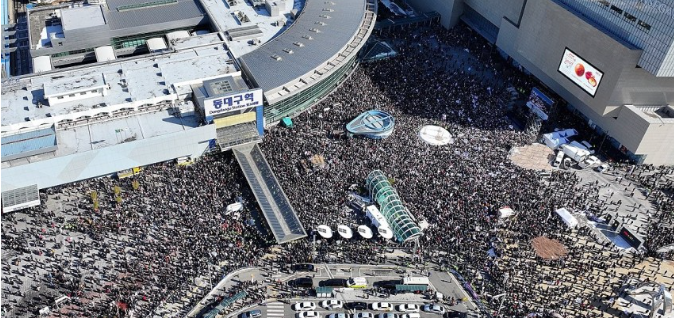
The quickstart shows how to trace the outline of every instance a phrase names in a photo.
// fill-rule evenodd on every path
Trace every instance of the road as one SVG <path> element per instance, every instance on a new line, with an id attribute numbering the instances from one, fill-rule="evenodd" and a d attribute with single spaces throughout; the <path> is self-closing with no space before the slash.
<path id="1" fill-rule="evenodd" d="M 371 265 L 343 264 L 317 264 L 314 272 L 299 272 L 271 274 L 259 268 L 242 270 L 227 276 L 215 288 L 206 298 L 213 299 L 223 287 L 231 287 L 239 281 L 247 279 L 252 275 L 267 282 L 268 298 L 263 304 L 246 308 L 241 308 L 226 317 L 238 317 L 244 312 L 251 310 L 258 309 L 262 311 L 264 317 L 295 317 L 297 312 L 292 309 L 292 304 L 303 301 L 312 301 L 318 305 L 325 299 L 336 299 L 346 302 L 360 301 L 368 303 L 368 312 L 379 313 L 371 309 L 371 304 L 380 301 L 388 302 L 397 305 L 407 303 L 421 306 L 434 302 L 423 294 L 405 293 L 394 295 L 376 294 L 371 290 L 343 288 L 335 290 L 334 297 L 328 298 L 317 298 L 313 292 L 307 296 L 298 296 L 308 289 L 290 287 L 285 284 L 275 286 L 274 281 L 286 282 L 301 277 L 311 277 L 314 286 L 318 286 L 321 281 L 334 278 L 365 277 L 371 287 L 375 282 L 385 280 L 401 280 L 405 275 L 418 276 L 426 276 L 429 271 L 422 273 L 410 268 L 403 268 L 393 265 L 388 266 L 384 265 L 375 266 Z M 431 282 L 431 288 L 445 295 L 445 300 L 454 299 L 469 299 L 455 278 L 449 273 L 431 270 L 429 278 Z M 445 304 L 445 308 L 451 312 L 473 312 L 478 309 L 471 301 L 459 302 L 455 305 Z M 339 311 L 323 309 L 318 306 L 316 310 L 323 318 L 334 312 L 348 312 L 354 315 L 355 311 Z M 191 311 L 189 317 L 194 317 L 208 301 L 203 301 Z M 282 293 L 295 292 L 295 296 L 285 297 L 277 297 Z M 439 317 L 438 315 L 427 313 L 421 313 L 421 317 Z"/>

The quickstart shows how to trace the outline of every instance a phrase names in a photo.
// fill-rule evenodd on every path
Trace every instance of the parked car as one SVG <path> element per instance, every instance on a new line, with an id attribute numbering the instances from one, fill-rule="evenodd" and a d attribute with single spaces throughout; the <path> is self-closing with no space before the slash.
<path id="1" fill-rule="evenodd" d="M 387 280 L 383 281 L 379 281 L 374 283 L 373 285 L 376 287 L 378 287 L 388 289 L 395 289 L 397 284 L 401 284 L 403 283 L 399 280 Z"/>
<path id="2" fill-rule="evenodd" d="M 360 310 L 364 310 L 367 309 L 367 303 L 363 302 L 351 302 L 346 304 L 346 309 Z"/>
<path id="3" fill-rule="evenodd" d="M 296 271 L 311 271 L 311 272 L 315 271 L 315 266 L 312 264 L 295 264 L 292 268 Z"/>
<path id="4" fill-rule="evenodd" d="M 402 314 L 397 318 L 419 318 L 422 316 L 418 313 L 410 313 L 406 314 Z"/>
<path id="5" fill-rule="evenodd" d="M 334 287 L 338 288 L 345 287 L 346 285 L 346 279 L 326 279 L 328 280 L 321 281 L 319 284 L 320 287 Z"/>
<path id="6" fill-rule="evenodd" d="M 319 313 L 315 311 L 305 311 L 297 313 L 297 317 L 300 318 L 316 318 L 320 317 Z"/>
<path id="7" fill-rule="evenodd" d="M 312 288 L 313 286 L 313 282 L 312 278 L 308 277 L 302 277 L 289 281 L 289 285 L 293 287 L 297 287 Z"/>
<path id="8" fill-rule="evenodd" d="M 262 316 L 262 314 L 261 310 L 253 310 L 244 313 L 240 316 L 243 318 L 258 318 Z"/>
<path id="9" fill-rule="evenodd" d="M 339 309 L 343 308 L 343 302 L 339 300 L 326 300 L 322 302 L 321 306 L 327 309 Z"/>
<path id="10" fill-rule="evenodd" d="M 608 169 L 608 164 L 602 164 L 598 166 L 593 169 L 598 172 L 602 173 Z"/>
<path id="11" fill-rule="evenodd" d="M 349 318 L 349 315 L 345 313 L 333 313 L 329 315 L 328 318 Z"/>
<path id="12" fill-rule="evenodd" d="M 372 304 L 372 308 L 373 310 L 384 311 L 389 311 L 393 310 L 393 306 L 391 303 L 385 302 L 376 302 Z"/>
<path id="13" fill-rule="evenodd" d="M 425 306 L 424 304 L 423 311 L 426 312 L 440 314 L 444 314 L 445 312 L 445 308 L 442 306 L 438 304 L 426 304 Z"/>
<path id="14" fill-rule="evenodd" d="M 353 317 L 356 318 L 374 318 L 374 315 L 372 313 L 366 312 L 360 312 Z"/>
<path id="15" fill-rule="evenodd" d="M 398 318 L 398 315 L 397 315 L 393 313 L 381 313 L 377 315 L 377 318 Z"/>
<path id="16" fill-rule="evenodd" d="M 293 305 L 293 309 L 297 311 L 304 311 L 315 310 L 316 308 L 316 304 L 313 302 L 299 302 Z"/>
<path id="17" fill-rule="evenodd" d="M 420 307 L 418 305 L 414 304 L 402 304 L 398 306 L 398 311 L 403 312 L 418 312 L 420 311 Z"/>

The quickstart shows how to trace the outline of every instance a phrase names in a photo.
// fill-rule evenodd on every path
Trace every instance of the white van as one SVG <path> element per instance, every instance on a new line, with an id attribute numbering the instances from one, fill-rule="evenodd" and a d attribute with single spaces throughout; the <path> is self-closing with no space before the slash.
<path id="1" fill-rule="evenodd" d="M 561 164 L 565 154 L 564 153 L 562 150 L 558 150 L 556 157 L 553 163 L 553 167 L 559 167 L 560 163 Z"/>
<path id="2" fill-rule="evenodd" d="M 361 288 L 367 288 L 368 284 L 368 283 L 365 277 L 352 277 L 354 278 L 349 278 L 347 281 L 347 287 L 352 288 L 358 289 Z"/>

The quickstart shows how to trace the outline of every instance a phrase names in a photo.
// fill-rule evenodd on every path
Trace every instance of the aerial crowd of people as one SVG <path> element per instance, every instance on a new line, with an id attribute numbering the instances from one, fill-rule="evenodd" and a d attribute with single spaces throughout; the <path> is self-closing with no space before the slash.
<path id="1" fill-rule="evenodd" d="M 674 178 L 672 168 L 614 164 L 606 178 L 627 182 L 626 192 L 647 188 L 646 199 L 651 202 L 647 232 L 646 250 L 627 255 L 609 244 L 592 243 L 596 238 L 586 226 L 572 232 L 553 213 L 557 208 L 604 217 L 622 205 L 599 193 L 606 183 L 585 180 L 578 172 L 555 170 L 548 175 L 518 167 L 507 158 L 510 149 L 531 143 L 536 138 L 507 119 L 504 101 L 507 86 L 529 91 L 535 82 L 502 59 L 494 49 L 464 25 L 448 31 L 438 26 L 385 32 L 379 35 L 393 44 L 399 54 L 394 58 L 360 65 L 340 87 L 313 108 L 294 118 L 294 128 L 275 127 L 267 131 L 261 148 L 310 237 L 277 248 L 236 161 L 230 153 L 208 154 L 186 167 L 167 162 L 149 166 L 136 175 L 122 180 L 104 177 L 51 188 L 42 194 L 42 206 L 2 216 L 2 310 L 11 317 L 31 317 L 65 295 L 69 300 L 50 315 L 68 317 L 151 317 L 155 315 L 183 317 L 223 276 L 239 268 L 259 266 L 286 266 L 303 262 L 380 263 L 389 261 L 380 255 L 390 248 L 406 248 L 424 263 L 457 270 L 469 280 L 492 316 L 517 317 L 546 309 L 580 317 L 600 317 L 604 314 L 622 315 L 609 303 L 629 277 L 645 278 L 654 272 L 632 269 L 646 259 L 659 269 L 674 253 L 657 251 L 674 243 Z M 412 215 L 429 224 L 418 244 L 399 245 L 378 237 L 368 240 L 354 236 L 353 242 L 313 239 L 317 225 L 353 227 L 368 223 L 362 212 L 346 207 L 349 194 L 369 195 L 364 190 L 365 177 L 376 168 L 387 174 Z M 394 134 L 384 140 L 345 137 L 344 125 L 364 111 L 380 109 L 395 116 Z M 560 241 L 569 251 L 567 256 L 553 261 L 539 258 L 527 242 L 541 235 Z M 441 125 L 451 133 L 455 143 L 444 146 L 430 146 L 419 140 L 418 131 L 424 125 Z M 508 206 L 517 213 L 513 218 L 501 219 L 498 209 Z M 260 286 L 251 284 L 225 291 L 225 295 Z M 250 292 L 246 302 L 259 302 L 262 294 Z M 229 210 L 229 204 L 241 202 L 243 209 Z M 311 161 L 317 154 L 325 162 L 319 166 Z M 492 296 L 507 293 L 502 302 Z M 615 272 L 617 267 L 631 269 L 626 272 Z"/>

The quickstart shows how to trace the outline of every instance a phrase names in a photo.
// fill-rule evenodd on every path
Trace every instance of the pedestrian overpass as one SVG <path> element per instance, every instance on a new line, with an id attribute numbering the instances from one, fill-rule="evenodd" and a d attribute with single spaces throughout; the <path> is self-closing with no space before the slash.
<path id="1" fill-rule="evenodd" d="M 235 156 L 254 194 L 262 212 L 277 242 L 281 244 L 306 237 L 307 235 L 298 217 L 265 158 L 261 150 L 257 144 L 249 144 L 232 148 Z"/>

